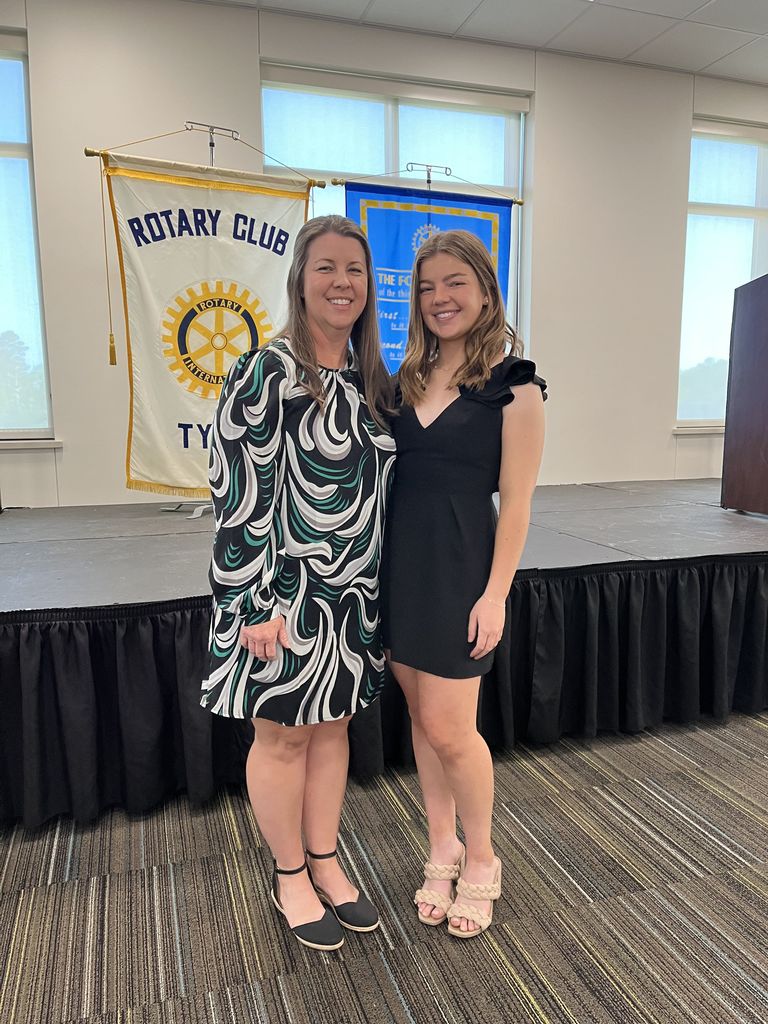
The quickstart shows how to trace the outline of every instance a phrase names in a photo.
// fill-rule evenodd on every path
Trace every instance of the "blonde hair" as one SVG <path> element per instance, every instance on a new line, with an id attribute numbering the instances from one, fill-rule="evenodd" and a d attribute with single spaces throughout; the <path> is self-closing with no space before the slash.
<path id="1" fill-rule="evenodd" d="M 357 224 L 336 214 L 314 218 L 305 223 L 297 234 L 292 262 L 288 273 L 287 290 L 289 309 L 287 322 L 278 335 L 290 339 L 292 352 L 299 368 L 299 380 L 321 407 L 325 400 L 325 391 L 319 372 L 315 347 L 308 321 L 303 293 L 303 282 L 310 244 L 327 233 L 358 240 L 364 252 L 368 286 L 366 305 L 351 330 L 351 341 L 362 380 L 365 397 L 373 420 L 383 429 L 388 429 L 387 418 L 392 412 L 392 384 L 381 355 L 376 304 L 376 289 L 371 254 L 367 239 Z"/>
<path id="2" fill-rule="evenodd" d="M 503 301 L 495 269 L 489 252 L 477 236 L 462 229 L 434 233 L 420 247 L 415 257 L 411 285 L 409 330 L 405 356 L 398 375 L 403 401 L 412 406 L 419 403 L 429 377 L 430 365 L 439 350 L 439 339 L 426 327 L 420 308 L 420 271 L 425 261 L 441 253 L 452 256 L 470 267 L 477 277 L 483 295 L 488 300 L 467 336 L 465 344 L 465 360 L 452 379 L 449 386 L 463 385 L 472 389 L 480 389 L 489 379 L 492 365 L 510 343 L 512 355 L 522 355 L 522 345 L 515 331 L 506 321 Z"/>

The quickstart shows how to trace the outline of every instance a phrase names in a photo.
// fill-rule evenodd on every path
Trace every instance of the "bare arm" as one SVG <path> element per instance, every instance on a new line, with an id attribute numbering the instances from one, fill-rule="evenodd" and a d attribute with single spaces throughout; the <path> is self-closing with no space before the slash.
<path id="1" fill-rule="evenodd" d="M 469 621 L 469 642 L 477 640 L 471 656 L 477 659 L 486 655 L 497 643 L 503 630 L 506 600 L 524 548 L 530 517 L 530 505 L 541 461 L 544 439 L 544 413 L 542 392 L 537 384 L 531 383 L 514 387 L 515 400 L 503 408 L 501 465 L 499 483 L 499 517 L 496 529 L 492 567 L 484 593 L 472 609 Z"/>
<path id="2" fill-rule="evenodd" d="M 496 530 L 493 563 L 486 590 L 486 596 L 497 602 L 504 602 L 508 594 L 523 551 L 530 520 L 530 506 L 541 462 L 544 440 L 544 414 L 542 392 L 538 385 L 531 383 L 515 388 L 515 400 L 504 408 L 503 413 L 501 466 L 499 484 L 499 517 Z"/>

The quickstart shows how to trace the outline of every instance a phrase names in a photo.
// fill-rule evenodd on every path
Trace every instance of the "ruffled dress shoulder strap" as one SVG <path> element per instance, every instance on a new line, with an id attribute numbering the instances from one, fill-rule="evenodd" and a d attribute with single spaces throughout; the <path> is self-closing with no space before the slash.
<path id="1" fill-rule="evenodd" d="M 544 400 L 548 397 L 546 391 L 547 385 L 545 380 L 536 374 L 536 367 L 533 361 L 515 356 L 509 355 L 503 361 L 492 368 L 490 377 L 483 387 L 475 390 L 460 384 L 460 391 L 463 397 L 494 408 L 501 408 L 514 401 L 513 387 L 529 383 L 535 383 L 541 388 Z"/>

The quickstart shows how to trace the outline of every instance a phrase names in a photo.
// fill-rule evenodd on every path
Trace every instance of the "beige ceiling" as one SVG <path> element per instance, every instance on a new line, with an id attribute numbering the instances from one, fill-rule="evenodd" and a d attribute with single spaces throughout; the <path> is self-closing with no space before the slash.
<path id="1" fill-rule="evenodd" d="M 768 0 L 570 0 L 267 0 L 206 0 L 210 2 L 236 3 L 261 9 L 344 20 L 348 22 L 413 30 L 465 39 L 500 42 L 539 49 L 578 54 L 768 84 Z"/>

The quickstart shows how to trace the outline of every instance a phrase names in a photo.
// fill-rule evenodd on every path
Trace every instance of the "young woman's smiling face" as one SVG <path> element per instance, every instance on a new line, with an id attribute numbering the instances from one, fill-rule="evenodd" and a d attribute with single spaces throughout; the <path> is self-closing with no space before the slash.
<path id="1" fill-rule="evenodd" d="M 442 341 L 465 342 L 468 335 L 480 316 L 488 300 L 473 269 L 467 264 L 447 253 L 439 253 L 423 261 L 419 269 L 419 299 L 420 309 L 426 328 Z"/>
<path id="2" fill-rule="evenodd" d="M 309 245 L 303 279 L 303 294 L 308 322 L 313 334 L 317 329 L 326 338 L 348 337 L 353 326 L 365 308 L 368 294 L 368 281 L 365 254 L 361 245 L 356 239 L 330 233 L 318 237 Z"/>

